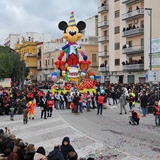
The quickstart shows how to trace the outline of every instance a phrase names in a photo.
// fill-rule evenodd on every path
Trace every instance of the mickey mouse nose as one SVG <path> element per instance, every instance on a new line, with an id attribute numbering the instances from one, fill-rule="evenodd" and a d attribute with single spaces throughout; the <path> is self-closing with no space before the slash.
<path id="1" fill-rule="evenodd" d="M 74 32 L 70 31 L 69 34 L 72 36 L 76 35 L 76 34 L 75 30 Z"/>

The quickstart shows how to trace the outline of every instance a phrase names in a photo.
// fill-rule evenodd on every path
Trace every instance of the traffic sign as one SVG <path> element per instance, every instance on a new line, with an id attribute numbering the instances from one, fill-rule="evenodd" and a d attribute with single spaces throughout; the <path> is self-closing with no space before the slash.
<path id="1" fill-rule="evenodd" d="M 148 71 L 148 81 L 151 82 L 156 82 L 160 81 L 160 71 Z"/>

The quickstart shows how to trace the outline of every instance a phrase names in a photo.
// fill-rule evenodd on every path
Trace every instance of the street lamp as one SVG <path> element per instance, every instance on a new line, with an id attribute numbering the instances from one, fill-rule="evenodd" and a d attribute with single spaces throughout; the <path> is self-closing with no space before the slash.
<path id="1" fill-rule="evenodd" d="M 145 8 L 145 10 L 149 11 L 148 15 L 150 16 L 150 70 L 152 70 L 152 8 Z"/>

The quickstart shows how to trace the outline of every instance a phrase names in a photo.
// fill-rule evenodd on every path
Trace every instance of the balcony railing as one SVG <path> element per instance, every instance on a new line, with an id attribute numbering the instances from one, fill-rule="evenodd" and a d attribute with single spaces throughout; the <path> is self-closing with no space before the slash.
<path id="1" fill-rule="evenodd" d="M 145 0 L 122 0 L 122 3 L 127 5 L 131 5 L 135 3 L 137 3 Z"/>
<path id="2" fill-rule="evenodd" d="M 132 46 L 134 47 L 123 48 L 122 51 L 123 54 L 138 54 L 136 53 L 140 54 L 138 53 L 144 53 L 144 46 Z"/>
<path id="3" fill-rule="evenodd" d="M 54 68 L 54 64 L 52 65 L 48 65 L 49 70 L 50 69 Z"/>
<path id="4" fill-rule="evenodd" d="M 107 67 L 99 67 L 98 70 L 100 72 L 108 72 L 109 70 L 109 66 L 105 66 Z"/>
<path id="5" fill-rule="evenodd" d="M 37 57 L 37 54 L 27 53 L 25 53 L 24 56 L 27 57 Z"/>
<path id="6" fill-rule="evenodd" d="M 98 13 L 107 12 L 108 12 L 109 8 L 109 6 L 107 5 L 105 5 L 98 8 Z"/>
<path id="7" fill-rule="evenodd" d="M 122 32 L 122 36 L 125 37 L 133 36 L 138 35 L 144 34 L 144 28 L 134 28 L 136 29 L 132 29 L 125 31 Z"/>
<path id="8" fill-rule="evenodd" d="M 103 52 L 99 52 L 98 55 L 100 57 L 108 57 L 109 55 L 108 51 L 101 51 Z"/>
<path id="9" fill-rule="evenodd" d="M 39 70 L 43 68 L 41 66 L 37 66 L 38 71 Z"/>
<path id="10" fill-rule="evenodd" d="M 109 26 L 109 22 L 106 20 L 104 21 L 102 21 L 98 23 L 98 28 L 102 28 L 107 27 Z"/>
<path id="11" fill-rule="evenodd" d="M 103 37 L 98 37 L 98 42 L 108 42 L 109 41 L 109 37 L 107 36 L 101 36 Z"/>
<path id="12" fill-rule="evenodd" d="M 129 71 L 135 71 L 140 70 L 144 70 L 144 64 L 130 64 L 128 65 L 124 65 L 122 66 L 122 70 Z"/>
<path id="13" fill-rule="evenodd" d="M 136 18 L 145 16 L 144 15 L 144 9 L 138 9 L 136 10 L 135 10 L 131 12 L 126 13 L 122 15 L 122 20 L 130 20 Z"/>

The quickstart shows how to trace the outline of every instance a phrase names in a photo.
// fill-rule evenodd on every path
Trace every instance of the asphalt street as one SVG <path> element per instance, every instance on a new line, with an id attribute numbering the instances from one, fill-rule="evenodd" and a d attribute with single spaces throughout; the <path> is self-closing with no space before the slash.
<path id="1" fill-rule="evenodd" d="M 35 144 L 36 148 L 43 145 L 47 152 L 47 153 L 52 150 L 55 144 L 61 144 L 63 137 L 67 136 L 70 137 L 71 143 L 78 153 L 79 157 L 86 157 L 90 156 L 95 157 L 100 157 L 105 160 L 109 159 L 110 160 L 156 160 L 160 159 L 160 145 L 159 141 L 160 137 L 160 127 L 155 127 L 154 120 L 154 116 L 151 114 L 147 114 L 147 117 L 141 117 L 140 124 L 138 125 L 132 125 L 128 124 L 129 120 L 129 108 L 130 107 L 126 106 L 128 112 L 125 114 L 119 115 L 119 105 L 112 105 L 105 109 L 104 109 L 102 115 L 96 115 L 96 109 L 92 109 L 91 112 L 86 112 L 86 109 L 82 114 L 75 115 L 69 110 L 56 110 L 54 109 L 52 117 L 47 119 L 40 119 L 40 108 L 38 107 L 35 108 L 35 120 L 29 120 L 29 123 L 26 125 L 23 124 L 22 115 L 15 115 L 15 120 L 11 122 L 9 116 L 0 116 L 0 128 L 10 127 L 12 133 L 15 133 L 17 138 L 22 138 L 26 142 Z M 135 110 L 141 114 L 139 108 L 139 104 L 136 104 Z"/>

